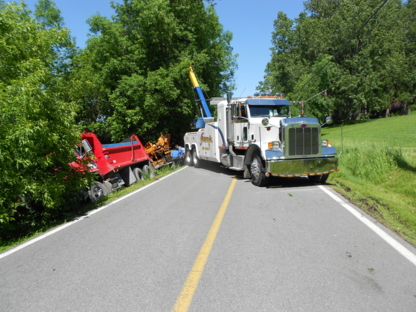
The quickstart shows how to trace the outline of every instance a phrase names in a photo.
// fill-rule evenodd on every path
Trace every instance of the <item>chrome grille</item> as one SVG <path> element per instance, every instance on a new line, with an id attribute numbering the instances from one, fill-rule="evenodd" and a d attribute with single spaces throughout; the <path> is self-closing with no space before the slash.
<path id="1" fill-rule="evenodd" d="M 319 153 L 319 128 L 303 127 L 298 127 L 296 128 L 289 128 L 289 133 L 288 137 L 289 141 L 287 145 L 288 145 L 289 149 L 289 156 L 315 155 Z"/>

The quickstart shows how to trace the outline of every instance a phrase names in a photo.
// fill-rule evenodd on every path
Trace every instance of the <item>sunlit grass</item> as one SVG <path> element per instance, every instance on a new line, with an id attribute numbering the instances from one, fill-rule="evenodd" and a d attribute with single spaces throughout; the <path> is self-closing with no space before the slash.
<path id="1" fill-rule="evenodd" d="M 341 171 L 331 175 L 328 182 L 334 184 L 334 188 L 341 192 L 379 221 L 398 233 L 412 244 L 416 245 L 416 113 L 406 116 L 402 116 L 373 120 L 353 125 L 341 127 L 323 128 L 323 136 L 330 140 L 332 145 L 336 147 L 340 154 L 339 158 Z"/>

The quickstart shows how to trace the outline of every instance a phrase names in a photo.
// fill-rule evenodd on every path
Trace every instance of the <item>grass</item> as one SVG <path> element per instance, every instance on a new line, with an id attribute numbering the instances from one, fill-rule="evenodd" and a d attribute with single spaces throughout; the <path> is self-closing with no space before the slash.
<path id="1" fill-rule="evenodd" d="M 410 115 L 371 120 L 343 127 L 324 128 L 322 132 L 324 138 L 330 139 L 332 145 L 336 147 L 340 154 L 340 171 L 331 175 L 328 181 L 337 190 L 381 223 L 397 233 L 410 243 L 416 246 L 416 111 Z"/>
<path id="2" fill-rule="evenodd" d="M 32 239 L 52 229 L 57 226 L 61 225 L 87 213 L 92 210 L 96 209 L 117 199 L 131 192 L 141 188 L 177 170 L 182 167 L 175 167 L 165 166 L 155 171 L 156 175 L 154 179 L 147 178 L 143 181 L 139 181 L 127 187 L 123 187 L 120 189 L 114 191 L 99 201 L 94 203 L 93 202 L 89 202 L 75 206 L 71 206 L 62 214 L 57 216 L 46 225 L 47 226 L 40 227 L 25 235 L 8 240 L 0 240 L 0 252 L 2 252 L 18 245 L 30 239 Z"/>

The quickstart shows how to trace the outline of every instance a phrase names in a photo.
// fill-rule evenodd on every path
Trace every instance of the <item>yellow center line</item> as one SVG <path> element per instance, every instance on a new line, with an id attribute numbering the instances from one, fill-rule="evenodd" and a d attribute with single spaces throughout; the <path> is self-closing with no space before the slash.
<path id="1" fill-rule="evenodd" d="M 172 312 L 184 312 L 188 311 L 201 276 L 215 240 L 231 197 L 237 180 L 235 176 L 232 182 L 217 214 L 214 220 L 203 244 L 191 270 L 187 278 L 172 310 Z"/>

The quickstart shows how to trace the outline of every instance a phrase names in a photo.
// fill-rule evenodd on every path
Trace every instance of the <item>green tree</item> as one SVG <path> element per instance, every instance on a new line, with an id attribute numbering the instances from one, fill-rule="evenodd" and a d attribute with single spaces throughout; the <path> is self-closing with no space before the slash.
<path id="1" fill-rule="evenodd" d="M 400 77 L 406 81 L 402 84 L 405 86 L 404 94 L 407 98 L 407 102 L 410 103 L 416 104 L 416 98 L 415 94 L 416 84 L 416 23 L 416 0 L 408 0 L 404 7 L 404 17 L 405 21 L 406 41 L 405 48 L 407 59 L 407 66 L 406 75 L 403 75 Z"/>
<path id="2" fill-rule="evenodd" d="M 291 20 L 282 12 L 278 12 L 277 18 L 274 22 L 274 30 L 272 34 L 272 58 L 266 67 L 265 85 L 274 93 L 288 94 L 293 92 L 295 86 L 298 82 L 299 77 L 304 74 L 306 69 L 300 57 L 299 40 L 298 36 L 299 36 L 296 26 L 302 18 L 305 18 L 305 14 L 301 14 L 298 20 Z"/>
<path id="3" fill-rule="evenodd" d="M 280 12 L 275 23 L 275 31 L 272 38 L 273 45 L 272 58 L 266 69 L 266 78 L 274 84 L 274 89 L 283 90 L 296 100 L 305 100 L 327 88 L 328 98 L 316 97 L 308 103 L 309 111 L 320 117 L 328 113 L 328 108 L 338 120 L 348 120 L 376 114 L 387 108 L 393 100 L 404 100 L 409 98 L 405 90 L 409 87 L 403 74 L 407 67 L 407 58 L 405 48 L 405 31 L 402 4 L 397 0 L 386 3 L 373 17 L 368 19 L 382 4 L 378 1 L 369 0 L 365 1 L 353 0 L 338 1 L 332 0 L 311 0 L 305 2 L 305 11 L 294 21 L 290 21 Z"/>
<path id="4" fill-rule="evenodd" d="M 111 21 L 99 15 L 90 18 L 89 22 L 93 35 L 88 41 L 88 45 L 78 60 L 80 65 L 77 74 L 80 84 L 74 95 L 83 110 L 78 121 L 88 129 L 95 131 L 104 140 L 119 140 L 136 132 L 144 141 L 156 139 L 160 132 L 168 132 L 173 134 L 175 140 L 180 140 L 184 132 L 189 129 L 189 123 L 199 112 L 189 81 L 189 65 L 193 66 L 204 89 L 212 96 L 221 95 L 233 87 L 233 76 L 236 65 L 230 42 L 232 38 L 231 33 L 224 31 L 212 5 L 205 6 L 202 1 L 189 0 L 167 1 L 169 0 L 153 1 L 124 0 L 121 4 L 111 4 L 117 13 Z"/>
<path id="5" fill-rule="evenodd" d="M 39 0 L 35 6 L 35 16 L 37 21 L 46 28 L 62 28 L 64 24 L 63 19 L 61 15 L 61 11 L 57 8 L 55 3 L 50 0 Z"/>
<path id="6" fill-rule="evenodd" d="M 68 29 L 68 35 L 66 39 L 53 47 L 55 55 L 54 70 L 59 78 L 57 81 L 62 83 L 63 78 L 66 77 L 65 86 L 69 83 L 70 78 L 72 74 L 72 69 L 74 65 L 73 60 L 79 52 L 75 47 L 75 39 L 70 37 Z M 39 0 L 35 5 L 35 10 L 34 15 L 37 22 L 45 29 L 55 29 L 57 30 L 64 29 L 64 23 L 62 15 L 61 17 L 61 12 L 54 2 L 50 0 Z"/>
<path id="7" fill-rule="evenodd" d="M 0 181 L 0 230 L 11 221 L 19 210 L 26 216 L 36 212 L 45 217 L 65 201 L 65 195 L 72 195 L 84 185 L 83 175 L 72 170 L 68 164 L 74 160 L 74 145 L 79 142 L 79 129 L 75 126 L 76 104 L 64 100 L 66 92 L 65 86 L 59 82 L 58 73 L 55 69 L 56 55 L 54 47 L 67 44 L 70 37 L 67 30 L 56 28 L 46 29 L 32 18 L 25 5 L 8 4 L 0 13 L 0 81 L 0 166 L 2 174 Z"/>

